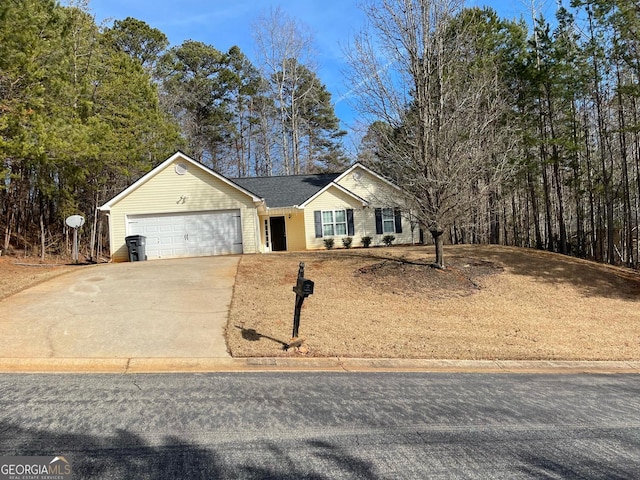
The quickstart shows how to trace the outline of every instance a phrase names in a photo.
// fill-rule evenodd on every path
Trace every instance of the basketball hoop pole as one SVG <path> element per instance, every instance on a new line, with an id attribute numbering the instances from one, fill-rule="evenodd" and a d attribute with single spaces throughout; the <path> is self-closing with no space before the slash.
<path id="1" fill-rule="evenodd" d="M 78 229 L 83 225 L 85 220 L 83 216 L 77 215 L 72 215 L 65 220 L 66 225 L 74 229 L 73 243 L 73 247 L 72 256 L 75 264 L 77 264 L 79 255 L 78 248 Z"/>
<path id="2" fill-rule="evenodd" d="M 73 243 L 73 259 L 75 264 L 79 263 L 78 262 L 78 228 L 74 228 Z"/>

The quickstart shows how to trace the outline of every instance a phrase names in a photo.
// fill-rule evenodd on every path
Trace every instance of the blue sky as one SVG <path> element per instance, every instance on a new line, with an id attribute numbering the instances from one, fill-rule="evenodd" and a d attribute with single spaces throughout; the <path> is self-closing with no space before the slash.
<path id="1" fill-rule="evenodd" d="M 173 47 L 189 39 L 206 43 L 221 51 L 226 51 L 236 44 L 253 61 L 255 57 L 251 28 L 260 15 L 278 6 L 289 16 L 308 26 L 314 35 L 317 52 L 318 76 L 332 94 L 336 112 L 343 124 L 343 128 L 349 129 L 355 122 L 355 113 L 346 100 L 349 90 L 341 74 L 345 67 L 342 50 L 349 40 L 363 26 L 364 18 L 356 0 L 283 0 L 277 1 L 255 0 L 90 0 L 89 7 L 99 24 L 103 22 L 109 25 L 115 20 L 131 17 L 141 20 L 165 33 Z M 474 0 L 467 5 L 488 5 L 495 9 L 502 18 L 514 19 L 526 14 L 528 0 L 508 0 L 490 1 Z M 536 4 L 546 3 L 537 0 Z M 354 145 L 346 145 L 351 149 Z"/>

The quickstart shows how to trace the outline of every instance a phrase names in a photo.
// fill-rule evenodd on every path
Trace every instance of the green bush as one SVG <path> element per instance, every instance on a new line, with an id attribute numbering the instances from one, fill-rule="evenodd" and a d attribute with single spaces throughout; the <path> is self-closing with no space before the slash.
<path id="1" fill-rule="evenodd" d="M 352 244 L 352 237 L 346 237 L 342 239 L 343 246 L 348 249 L 351 248 Z"/>
<path id="2" fill-rule="evenodd" d="M 385 246 L 389 247 L 394 241 L 396 237 L 393 235 L 385 235 L 382 240 L 385 245 Z"/>
<path id="3" fill-rule="evenodd" d="M 324 241 L 325 248 L 329 250 L 334 248 L 334 239 L 332 238 L 326 238 L 322 241 Z"/>
<path id="4" fill-rule="evenodd" d="M 373 239 L 369 236 L 365 236 L 361 238 L 362 246 L 365 248 L 369 248 Z"/>

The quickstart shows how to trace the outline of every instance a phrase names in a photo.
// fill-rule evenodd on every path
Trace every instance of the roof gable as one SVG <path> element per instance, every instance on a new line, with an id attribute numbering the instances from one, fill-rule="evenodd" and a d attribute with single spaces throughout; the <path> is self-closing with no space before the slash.
<path id="1" fill-rule="evenodd" d="M 361 169 L 386 184 L 399 191 L 403 191 L 401 188 L 388 179 L 367 167 L 360 163 L 361 162 L 356 162 L 344 172 L 337 177 L 334 181 L 338 183 L 343 179 L 353 172 L 357 169 Z"/>
<path id="2" fill-rule="evenodd" d="M 327 185 L 312 196 L 307 199 L 301 204 L 299 205 L 301 208 L 307 206 L 311 202 L 317 198 L 329 189 L 333 187 L 341 191 L 354 199 L 358 202 L 365 206 L 369 204 L 369 202 L 346 188 L 339 184 L 334 181 Z"/>
<path id="3" fill-rule="evenodd" d="M 110 211 L 111 207 L 149 181 L 162 171 L 167 168 L 175 161 L 179 159 L 190 165 L 201 170 L 226 184 L 231 186 L 248 196 L 251 197 L 254 202 L 258 202 L 264 200 L 252 192 L 237 184 L 220 174 L 210 169 L 201 163 L 194 160 L 182 152 L 178 151 L 173 155 L 150 171 L 117 195 L 100 207 L 99 210 L 104 211 Z"/>

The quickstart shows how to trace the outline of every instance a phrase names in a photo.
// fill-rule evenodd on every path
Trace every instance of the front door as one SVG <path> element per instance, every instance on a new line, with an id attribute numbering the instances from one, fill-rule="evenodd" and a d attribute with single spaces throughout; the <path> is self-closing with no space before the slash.
<path id="1" fill-rule="evenodd" d="M 283 251 L 287 250 L 286 237 L 285 216 L 279 217 L 270 217 L 270 225 L 272 244 L 272 251 Z"/>

